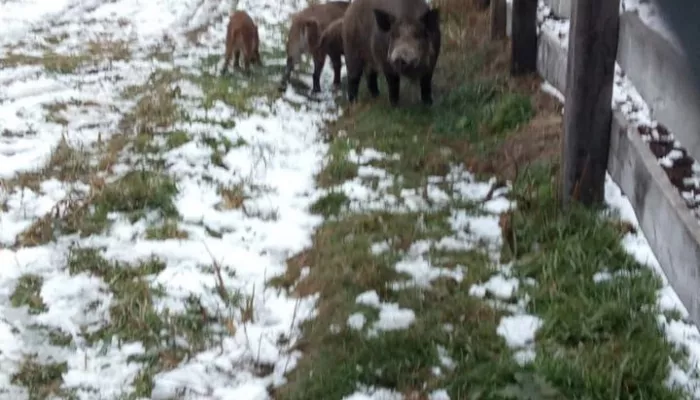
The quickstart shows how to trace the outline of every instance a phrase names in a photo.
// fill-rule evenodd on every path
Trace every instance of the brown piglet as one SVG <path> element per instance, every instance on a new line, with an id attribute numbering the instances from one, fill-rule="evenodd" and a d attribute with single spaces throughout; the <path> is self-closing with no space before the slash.
<path id="1" fill-rule="evenodd" d="M 314 4 L 292 15 L 286 46 L 287 60 L 286 66 L 280 89 L 284 89 L 290 77 L 295 65 L 299 63 L 303 54 L 311 54 L 314 61 L 313 82 L 312 92 L 320 92 L 320 77 L 325 61 L 326 54 L 319 46 L 321 33 L 334 21 L 342 17 L 351 2 L 345 1 L 329 1 L 325 3 Z"/>
<path id="2" fill-rule="evenodd" d="M 336 90 L 340 88 L 342 62 L 341 58 L 344 54 L 343 47 L 342 33 L 343 19 L 339 18 L 330 24 L 323 32 L 320 39 L 320 49 L 330 58 L 334 72 L 334 78 L 333 85 Z"/>
<path id="3" fill-rule="evenodd" d="M 221 72 L 222 75 L 226 73 L 232 56 L 234 56 L 234 68 L 240 69 L 240 57 L 242 52 L 243 55 L 245 70 L 248 71 L 251 64 L 261 65 L 259 50 L 259 39 L 257 26 L 252 19 L 249 14 L 244 11 L 235 11 L 230 16 L 227 29 L 226 41 L 225 60 Z"/>
<path id="4" fill-rule="evenodd" d="M 366 72 L 367 87 L 371 95 L 376 98 L 379 94 L 378 83 L 378 73 L 382 72 L 386 78 L 391 106 L 397 106 L 399 99 L 400 77 L 404 77 L 413 82 L 420 82 L 421 101 L 427 105 L 432 105 L 432 77 L 440 53 L 441 35 L 438 9 L 429 7 L 425 0 L 353 0 L 343 18 L 343 44 L 348 83 L 348 102 L 356 102 L 362 75 Z"/>

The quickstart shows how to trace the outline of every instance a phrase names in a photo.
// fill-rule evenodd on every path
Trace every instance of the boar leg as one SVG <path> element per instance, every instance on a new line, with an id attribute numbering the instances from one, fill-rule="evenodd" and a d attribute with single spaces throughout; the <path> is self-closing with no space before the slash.
<path id="1" fill-rule="evenodd" d="M 241 52 L 240 50 L 236 50 L 234 53 L 234 68 L 236 69 L 240 69 L 240 58 Z"/>
<path id="2" fill-rule="evenodd" d="M 392 72 L 386 71 L 384 72 L 388 87 L 390 104 L 393 106 L 397 106 L 398 105 L 400 89 L 400 76 Z"/>
<path id="3" fill-rule="evenodd" d="M 321 52 L 318 52 L 313 55 L 314 65 L 314 69 L 312 78 L 313 82 L 312 93 L 316 93 L 320 92 L 320 76 L 322 71 L 325 64 L 325 53 Z"/>
<path id="4" fill-rule="evenodd" d="M 360 81 L 362 77 L 364 66 L 364 62 L 363 60 L 348 58 L 346 55 L 346 65 L 348 84 L 348 101 L 352 103 L 357 101 L 357 97 L 359 90 Z"/>
<path id="5" fill-rule="evenodd" d="M 227 45 L 225 53 L 225 56 L 224 63 L 221 70 L 221 74 L 222 76 L 226 74 L 228 67 L 229 64 L 231 60 L 232 54 L 233 53 L 231 48 Z"/>
<path id="6" fill-rule="evenodd" d="M 256 51 L 254 45 L 254 43 L 248 43 L 246 46 L 244 54 L 245 69 L 247 73 L 250 69 L 250 65 L 255 63 L 255 59 Z"/>
<path id="7" fill-rule="evenodd" d="M 428 106 L 432 105 L 433 101 L 432 96 L 432 72 L 423 76 L 420 81 L 421 99 L 424 104 Z"/>
<path id="8" fill-rule="evenodd" d="M 255 64 L 261 67 L 263 66 L 259 52 L 259 50 L 257 47 L 254 52 L 254 56 Z"/>
<path id="9" fill-rule="evenodd" d="M 378 79 L 378 74 L 376 70 L 372 70 L 370 71 L 369 71 L 366 79 L 367 81 L 367 87 L 372 97 L 376 98 L 379 94 Z"/>
<path id="10" fill-rule="evenodd" d="M 341 84 L 341 71 L 342 65 L 341 56 L 337 54 L 335 54 L 329 58 L 331 58 L 331 61 L 334 72 L 334 76 L 333 85 L 335 89 L 339 89 Z"/>
<path id="11" fill-rule="evenodd" d="M 295 65 L 295 60 L 293 57 L 289 56 L 287 58 L 285 70 L 282 79 L 281 86 L 280 84 L 280 89 L 287 86 L 286 85 L 290 78 Z"/>

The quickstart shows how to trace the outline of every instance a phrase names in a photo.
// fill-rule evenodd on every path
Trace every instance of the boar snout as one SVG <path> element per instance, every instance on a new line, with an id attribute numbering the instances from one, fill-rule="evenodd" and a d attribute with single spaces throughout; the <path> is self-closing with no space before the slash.
<path id="1" fill-rule="evenodd" d="M 400 73 L 408 72 L 417 68 L 420 64 L 421 58 L 415 50 L 406 46 L 403 46 L 393 49 L 389 56 L 389 61 L 396 70 Z"/>

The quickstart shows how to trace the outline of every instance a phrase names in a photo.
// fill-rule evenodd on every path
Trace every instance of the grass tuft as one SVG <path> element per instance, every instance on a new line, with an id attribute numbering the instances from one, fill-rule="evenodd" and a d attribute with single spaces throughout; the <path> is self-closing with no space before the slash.
<path id="1" fill-rule="evenodd" d="M 146 231 L 146 238 L 152 240 L 180 239 L 188 239 L 188 233 L 180 229 L 179 229 L 177 221 L 170 219 L 171 220 L 166 220 L 156 225 L 149 227 Z"/>
<path id="2" fill-rule="evenodd" d="M 9 68 L 14 68 L 27 65 L 42 66 L 48 73 L 65 74 L 76 73 L 82 67 L 96 66 L 105 59 L 110 62 L 127 60 L 131 56 L 130 43 L 122 40 L 114 40 L 109 37 L 102 40 L 92 40 L 88 42 L 86 48 L 79 51 L 73 51 L 69 53 L 59 53 L 46 47 L 40 56 L 24 54 L 13 49 L 0 58 L 0 67 Z M 50 44 L 64 40 L 61 36 L 49 35 L 45 40 Z"/>
<path id="3" fill-rule="evenodd" d="M 58 203 L 51 212 L 38 220 L 17 237 L 17 245 L 33 246 L 54 241 L 59 234 L 78 234 L 83 237 L 103 232 L 110 225 L 110 216 L 115 213 L 119 213 L 134 222 L 151 212 L 155 212 L 162 218 L 177 218 L 179 215 L 172 199 L 177 193 L 177 186 L 171 178 L 161 173 L 149 171 L 132 171 L 112 183 L 101 181 L 93 182 L 90 193 L 84 198 L 69 198 Z"/>
<path id="4" fill-rule="evenodd" d="M 21 366 L 19 371 L 12 376 L 11 381 L 12 384 L 19 385 L 26 387 L 31 398 L 48 398 L 52 395 L 58 395 L 65 394 L 60 388 L 62 381 L 62 375 L 67 372 L 67 363 L 53 363 L 41 364 L 33 359 L 27 359 Z"/>
<path id="5" fill-rule="evenodd" d="M 137 104 L 131 111 L 122 118 L 119 125 L 122 132 L 127 134 L 144 135 L 151 135 L 164 132 L 183 117 L 183 113 L 176 101 L 181 97 L 181 91 L 177 83 L 184 76 L 178 69 L 164 70 L 159 69 L 152 73 L 145 84 L 127 87 L 122 94 L 125 98 L 137 98 Z"/>
<path id="6" fill-rule="evenodd" d="M 208 312 L 196 297 L 192 296 L 186 299 L 183 312 L 173 313 L 167 309 L 163 310 L 156 309 L 156 300 L 163 295 L 162 289 L 151 283 L 152 279 L 165 268 L 165 264 L 156 258 L 145 259 L 133 265 L 107 260 L 102 257 L 98 249 L 73 249 L 70 255 L 67 268 L 72 275 L 86 273 L 101 277 L 110 287 L 113 296 L 109 324 L 95 331 L 82 333 L 85 338 L 90 344 L 109 343 L 116 339 L 118 343 L 141 342 L 147 350 L 144 354 L 132 357 L 131 362 L 143 363 L 143 369 L 133 383 L 135 387 L 133 398 L 150 397 L 153 377 L 156 373 L 174 368 L 183 360 L 190 357 L 203 350 L 217 345 L 222 337 L 228 333 L 226 326 L 232 326 L 232 322 L 227 322 L 229 317 Z M 227 295 L 227 303 L 234 307 L 242 303 L 239 296 Z"/>
<path id="7" fill-rule="evenodd" d="M 47 310 L 46 306 L 43 301 L 40 293 L 43 283 L 43 278 L 40 276 L 32 274 L 26 274 L 21 276 L 10 298 L 11 303 L 13 307 L 27 306 L 29 314 L 38 314 Z"/>
<path id="8" fill-rule="evenodd" d="M 311 211 L 316 214 L 320 214 L 327 217 L 337 215 L 341 212 L 342 209 L 349 201 L 348 197 L 342 192 L 332 192 L 318 199 L 311 207 Z"/>
<path id="9" fill-rule="evenodd" d="M 42 183 L 49 179 L 55 179 L 66 182 L 87 182 L 92 176 L 96 169 L 93 165 L 90 151 L 91 150 L 81 145 L 72 144 L 64 135 L 58 143 L 50 155 L 44 167 L 37 171 L 29 171 L 16 174 L 13 178 L 1 181 L 4 186 L 10 189 L 15 189 L 28 188 L 37 192 L 41 191 L 41 187 Z"/>

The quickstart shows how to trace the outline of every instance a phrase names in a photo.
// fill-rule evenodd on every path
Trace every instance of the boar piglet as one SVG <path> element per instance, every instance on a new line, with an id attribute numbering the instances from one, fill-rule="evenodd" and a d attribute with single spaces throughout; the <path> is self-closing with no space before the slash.
<path id="1" fill-rule="evenodd" d="M 250 64 L 262 64 L 260 59 L 259 50 L 259 39 L 257 26 L 253 21 L 249 14 L 244 11 L 235 11 L 230 16 L 227 28 L 226 42 L 225 59 L 221 72 L 222 75 L 226 73 L 231 57 L 235 55 L 234 62 L 234 68 L 240 69 L 240 56 L 242 52 L 246 71 L 249 70 Z"/>
<path id="2" fill-rule="evenodd" d="M 413 82 L 419 82 L 421 90 L 421 101 L 427 105 L 432 105 L 432 76 L 440 53 L 441 37 L 438 8 L 431 9 L 424 0 L 354 0 L 346 12 L 343 21 L 343 39 L 348 82 L 348 101 L 356 102 L 362 75 L 366 71 L 367 87 L 373 97 L 379 96 L 378 83 L 378 72 L 382 72 L 386 78 L 390 102 L 395 107 L 399 100 L 400 76 L 405 77 Z"/>
<path id="3" fill-rule="evenodd" d="M 326 3 L 314 4 L 292 15 L 291 22 L 286 44 L 287 62 L 280 89 L 284 89 L 296 64 L 300 63 L 302 55 L 310 54 L 314 60 L 313 83 L 312 93 L 320 92 L 320 77 L 325 61 L 326 54 L 320 47 L 320 37 L 324 30 L 334 21 L 343 16 L 350 2 L 346 1 L 330 1 Z"/>

